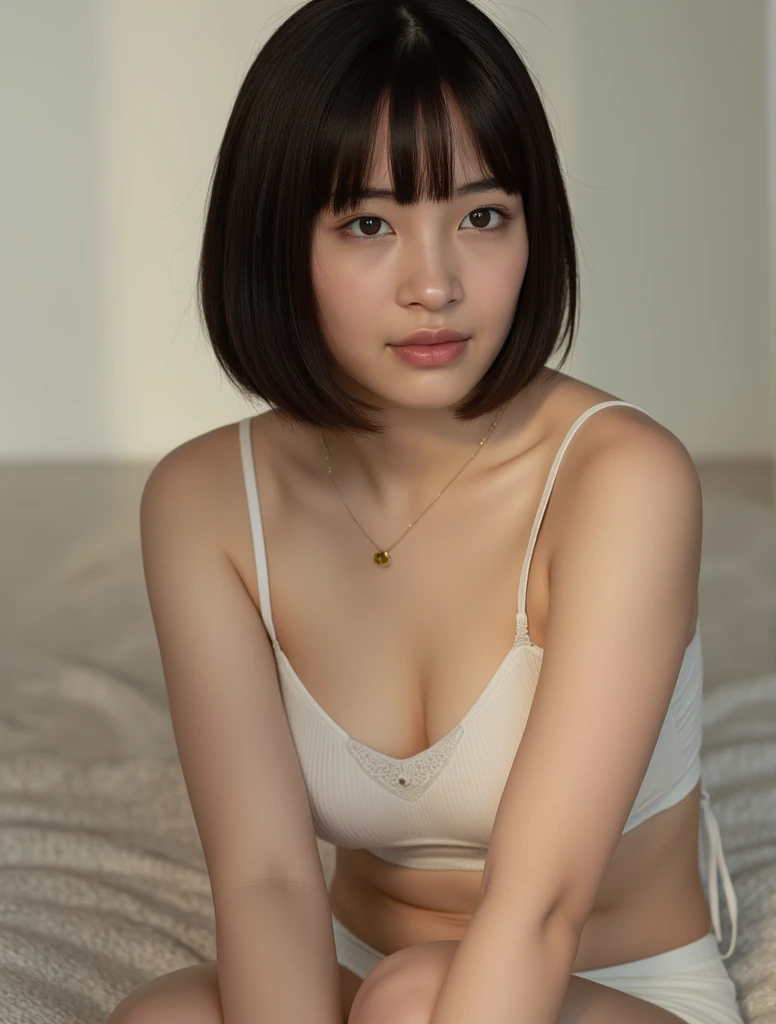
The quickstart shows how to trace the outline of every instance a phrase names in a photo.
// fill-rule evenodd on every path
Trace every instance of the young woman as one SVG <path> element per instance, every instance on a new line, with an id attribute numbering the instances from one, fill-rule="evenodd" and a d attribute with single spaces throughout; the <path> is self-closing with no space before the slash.
<path id="1" fill-rule="evenodd" d="M 218 157 L 205 227 L 199 280 L 203 317 L 219 363 L 244 396 L 266 401 L 269 410 L 186 442 L 162 459 L 147 482 L 140 508 L 144 564 L 178 749 L 215 899 L 217 960 L 160 977 L 127 996 L 110 1017 L 113 1024 L 474 1024 L 742 1024 L 734 987 L 719 950 L 718 872 L 722 876 L 735 942 L 736 904 L 700 765 L 702 658 L 697 615 L 703 508 L 697 472 L 683 444 L 645 410 L 545 365 L 565 337 L 567 358 L 576 328 L 578 281 L 571 214 L 553 137 L 534 83 L 510 40 L 469 0 L 314 0 L 296 9 L 263 47 L 240 89 Z M 337 846 L 336 871 L 328 893 L 315 836 Z M 709 859 L 710 908 L 698 873 L 701 817 Z"/>

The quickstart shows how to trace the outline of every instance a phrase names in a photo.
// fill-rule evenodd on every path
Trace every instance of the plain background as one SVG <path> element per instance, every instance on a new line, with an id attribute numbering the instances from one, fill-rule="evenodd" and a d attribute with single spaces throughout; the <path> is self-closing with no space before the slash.
<path id="1" fill-rule="evenodd" d="M 240 83 L 263 41 L 298 7 L 271 0 L 67 0 L 6 0 L 0 7 L 0 261 L 0 461 L 154 460 L 186 439 L 264 408 L 245 404 L 221 372 L 197 320 L 194 287 L 208 183 L 224 129 Z M 776 446 L 776 395 L 769 237 L 774 109 L 767 53 L 776 51 L 776 20 L 764 0 L 530 0 L 519 5 L 481 1 L 480 6 L 517 42 L 539 85 L 560 145 L 576 225 L 582 283 L 580 332 L 565 371 L 645 408 L 681 439 L 695 459 L 767 459 Z"/>

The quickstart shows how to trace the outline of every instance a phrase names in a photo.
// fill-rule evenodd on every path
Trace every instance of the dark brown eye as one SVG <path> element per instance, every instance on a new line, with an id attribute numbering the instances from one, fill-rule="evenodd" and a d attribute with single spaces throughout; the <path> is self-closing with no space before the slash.
<path id="1" fill-rule="evenodd" d="M 507 228 L 512 218 L 511 214 L 496 207 L 484 207 L 473 211 L 465 220 L 470 219 L 472 222 L 475 230 L 485 234 L 494 234 Z M 495 224 L 493 216 L 494 212 L 497 216 Z"/>
<path id="2" fill-rule="evenodd" d="M 383 237 L 378 234 L 380 225 L 385 223 L 382 219 L 373 215 L 362 215 L 345 224 L 341 229 L 345 235 L 355 239 L 376 238 Z M 354 233 L 353 226 L 357 226 L 358 233 Z"/>
<path id="3" fill-rule="evenodd" d="M 380 218 L 371 216 L 367 217 L 362 217 L 357 220 L 359 226 L 367 235 L 371 235 L 379 230 L 379 224 L 382 222 Z"/>
<path id="4" fill-rule="evenodd" d="M 474 226 L 478 228 L 482 228 L 487 227 L 490 221 L 490 209 L 484 208 L 473 212 L 471 216 Z"/>
<path id="5" fill-rule="evenodd" d="M 506 229 L 512 217 L 508 212 L 495 207 L 482 207 L 471 212 L 464 220 L 472 219 L 474 230 L 485 235 L 492 234 Z M 379 233 L 379 225 L 388 223 L 381 218 L 374 215 L 362 215 L 353 219 L 339 229 L 347 238 L 364 240 L 369 239 L 377 239 L 388 236 Z M 493 225 L 493 213 L 498 216 L 494 227 Z M 358 233 L 353 228 L 356 224 Z"/>

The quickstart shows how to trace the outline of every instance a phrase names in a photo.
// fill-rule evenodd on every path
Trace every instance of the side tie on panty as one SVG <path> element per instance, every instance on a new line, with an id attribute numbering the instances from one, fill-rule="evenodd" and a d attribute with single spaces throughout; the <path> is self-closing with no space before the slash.
<path id="1" fill-rule="evenodd" d="M 726 960 L 733 953 L 736 943 L 738 919 L 738 905 L 734 887 L 726 864 L 718 822 L 712 808 L 708 791 L 701 787 L 701 805 L 707 833 L 707 847 L 708 865 L 707 869 L 710 909 L 715 934 L 718 944 L 722 939 L 722 931 L 720 919 L 718 881 L 721 875 L 731 920 L 732 934 L 729 948 L 721 959 Z"/>

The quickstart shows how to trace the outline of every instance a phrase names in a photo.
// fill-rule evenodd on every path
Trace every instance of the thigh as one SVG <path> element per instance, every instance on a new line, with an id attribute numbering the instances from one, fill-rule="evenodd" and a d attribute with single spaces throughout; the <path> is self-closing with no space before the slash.
<path id="1" fill-rule="evenodd" d="M 223 1024 L 223 1015 L 220 998 L 216 961 L 210 961 L 204 964 L 189 966 L 155 978 L 133 991 L 117 1005 L 106 1024 L 191 1024 Z M 347 1024 L 349 1009 L 362 980 L 338 964 L 343 996 L 343 1024 Z"/>
<path id="2" fill-rule="evenodd" d="M 445 940 L 413 945 L 388 956 L 373 969 L 364 981 L 353 1004 L 349 1024 L 427 1024 L 430 1018 L 449 965 L 458 946 L 458 941 Z M 589 980 L 572 976 L 557 1024 L 644 1024 L 686 1024 L 679 1017 L 649 1002 Z"/>

